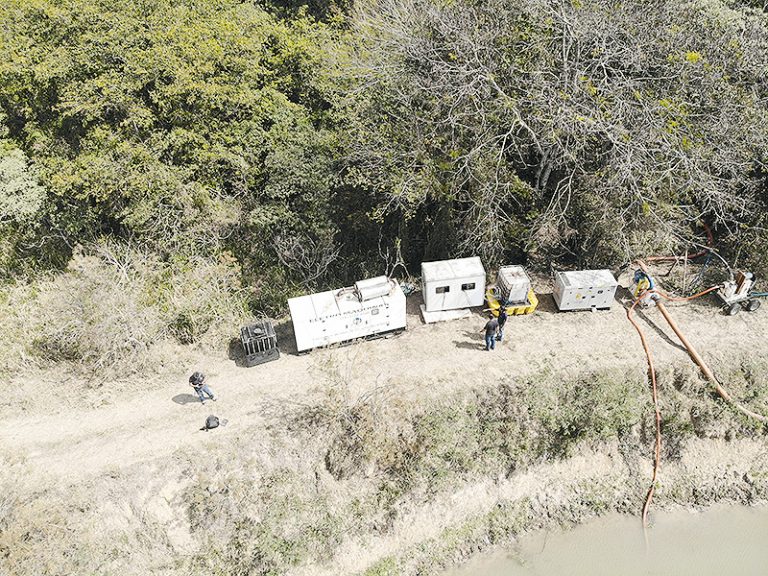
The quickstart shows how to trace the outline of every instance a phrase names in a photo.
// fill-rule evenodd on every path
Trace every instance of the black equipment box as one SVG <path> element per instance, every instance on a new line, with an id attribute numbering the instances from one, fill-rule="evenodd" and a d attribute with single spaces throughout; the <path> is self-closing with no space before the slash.
<path id="1" fill-rule="evenodd" d="M 241 328 L 241 342 L 245 353 L 246 361 L 246 365 L 250 367 L 267 362 L 279 359 L 279 350 L 277 346 L 277 339 L 273 325 L 271 320 L 265 319 Z"/>

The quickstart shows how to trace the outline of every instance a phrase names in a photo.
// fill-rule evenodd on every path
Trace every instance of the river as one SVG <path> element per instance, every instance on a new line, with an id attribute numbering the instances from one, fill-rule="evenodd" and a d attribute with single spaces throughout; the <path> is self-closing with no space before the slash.
<path id="1" fill-rule="evenodd" d="M 524 536 L 503 551 L 475 558 L 461 568 L 448 571 L 445 576 L 736 576 L 768 576 L 768 507 L 733 507 L 719 506 L 700 513 L 684 512 L 656 513 L 653 528 L 648 530 L 647 547 L 639 518 L 619 515 L 608 515 L 566 531 L 547 531 Z"/>

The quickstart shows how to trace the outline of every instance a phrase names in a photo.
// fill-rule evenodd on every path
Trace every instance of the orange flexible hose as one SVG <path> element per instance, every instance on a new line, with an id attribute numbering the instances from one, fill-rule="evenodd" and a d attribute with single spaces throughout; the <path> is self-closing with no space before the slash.
<path id="1" fill-rule="evenodd" d="M 681 331 L 677 325 L 669 315 L 665 307 L 659 306 L 660 310 L 671 327 L 685 347 L 691 357 L 701 370 L 704 375 L 713 385 L 719 396 L 737 410 L 745 415 L 763 422 L 768 422 L 768 417 L 750 410 L 734 399 L 718 380 L 713 372 Z M 687 301 L 704 295 L 717 289 L 717 287 L 712 287 L 691 297 L 683 298 L 674 298 L 670 296 L 662 291 L 655 291 L 669 301 Z"/>
<path id="2" fill-rule="evenodd" d="M 672 301 L 689 301 L 709 293 L 717 289 L 715 286 L 689 297 L 675 298 L 657 289 L 646 291 L 638 295 L 631 306 L 627 311 L 627 317 L 638 333 L 646 355 L 651 383 L 655 415 L 655 441 L 653 473 L 651 481 L 642 510 L 642 522 L 644 527 L 648 526 L 647 516 L 653 499 L 660 466 L 661 450 L 661 414 L 659 405 L 657 379 L 652 354 L 643 330 L 633 317 L 633 311 L 642 299 L 650 293 L 658 293 L 663 297 Z"/>
<path id="3" fill-rule="evenodd" d="M 657 293 L 661 296 L 667 300 L 674 302 L 683 302 L 693 300 L 717 290 L 720 286 L 714 286 L 691 296 L 685 297 L 674 297 L 662 290 L 657 288 L 652 291 Z"/>
<path id="4" fill-rule="evenodd" d="M 685 297 L 674 297 L 659 289 L 646 290 L 635 299 L 631 307 L 627 309 L 627 316 L 639 335 L 646 355 L 651 381 L 656 423 L 656 431 L 653 472 L 651 481 L 642 510 L 642 520 L 644 528 L 648 526 L 647 519 L 648 512 L 652 501 L 657 481 L 661 455 L 661 415 L 659 406 L 656 374 L 652 355 L 643 330 L 635 320 L 632 313 L 640 301 L 648 294 L 655 293 L 667 300 L 675 302 L 684 302 L 693 300 L 717 290 L 719 286 L 714 286 L 691 296 Z M 768 417 L 755 413 L 734 400 L 718 381 L 712 371 L 684 336 L 663 305 L 659 302 L 658 306 L 663 315 L 694 360 L 722 398 L 742 413 L 763 422 L 768 422 Z M 642 269 L 647 273 L 643 262 L 639 262 Z"/>
<path id="5" fill-rule="evenodd" d="M 714 245 L 714 238 L 710 228 L 706 223 L 701 222 L 706 234 L 708 248 L 705 248 L 694 254 L 688 254 L 685 256 L 653 256 L 646 258 L 650 262 L 671 262 L 681 260 L 692 260 L 698 258 L 707 254 Z"/>
<path id="6" fill-rule="evenodd" d="M 635 328 L 639 335 L 647 358 L 648 370 L 650 376 L 652 388 L 652 394 L 655 412 L 655 444 L 653 472 L 651 481 L 642 510 L 642 522 L 644 527 L 648 527 L 647 518 L 648 512 L 652 501 L 655 489 L 660 465 L 661 451 L 661 414 L 659 406 L 656 374 L 652 354 L 643 330 L 633 317 L 633 312 L 635 308 L 642 299 L 649 291 L 645 291 L 636 298 L 632 305 L 627 311 L 627 318 Z"/>

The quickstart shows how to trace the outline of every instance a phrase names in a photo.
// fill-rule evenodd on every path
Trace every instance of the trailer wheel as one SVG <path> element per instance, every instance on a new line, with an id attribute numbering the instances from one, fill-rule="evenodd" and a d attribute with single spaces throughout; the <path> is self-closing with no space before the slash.
<path id="1" fill-rule="evenodd" d="M 741 305 L 739 304 L 733 304 L 729 307 L 728 307 L 726 311 L 727 315 L 732 316 L 738 314 L 741 309 Z"/>
<path id="2" fill-rule="evenodd" d="M 749 300 L 745 307 L 748 312 L 753 312 L 760 308 L 761 302 L 761 301 L 756 299 L 752 299 L 750 300 Z"/>

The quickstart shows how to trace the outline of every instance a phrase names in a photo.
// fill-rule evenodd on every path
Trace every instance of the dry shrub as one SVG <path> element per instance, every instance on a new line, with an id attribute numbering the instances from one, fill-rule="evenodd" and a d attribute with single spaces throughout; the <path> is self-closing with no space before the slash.
<path id="1" fill-rule="evenodd" d="M 378 384 L 356 398 L 350 391 L 351 369 L 356 363 L 363 361 L 355 355 L 344 365 L 331 356 L 316 360 L 312 370 L 313 379 L 318 383 L 315 390 L 316 396 L 311 404 L 302 405 L 289 416 L 288 430 L 307 436 L 307 440 L 321 439 L 323 447 L 325 468 L 337 480 L 347 479 L 364 474 L 380 473 L 403 468 L 413 440 L 409 417 L 413 410 L 400 396 L 401 388 L 389 382 Z"/>
<path id="2" fill-rule="evenodd" d="M 170 340 L 188 344 L 204 340 L 215 328 L 226 325 L 231 332 L 245 314 L 239 295 L 239 271 L 229 259 L 211 260 L 197 257 L 166 263 L 127 245 L 103 243 L 76 251 L 66 271 L 41 285 L 35 304 L 38 310 L 32 349 L 39 358 L 50 361 L 67 361 L 91 371 L 139 372 L 152 368 L 154 347 L 159 343 Z"/>
<path id="3" fill-rule="evenodd" d="M 72 569 L 76 567 L 86 571 L 96 570 L 97 566 L 87 555 L 89 537 L 76 530 L 71 521 L 76 491 L 65 492 L 36 490 L 30 485 L 31 469 L 23 459 L 9 449 L 0 449 L 0 573 L 23 576 L 73 573 Z"/>
<path id="4" fill-rule="evenodd" d="M 63 360 L 83 363 L 97 369 L 139 362 L 150 346 L 163 337 L 164 327 L 159 308 L 147 304 L 148 279 L 156 272 L 151 261 L 130 250 L 103 246 L 99 251 L 89 254 L 82 251 L 75 254 L 67 270 L 43 287 L 38 303 L 43 312 L 37 336 L 33 342 L 33 349 L 43 358 L 55 361 Z"/>
<path id="5" fill-rule="evenodd" d="M 167 523 L 168 516 L 152 506 L 155 501 L 166 502 L 163 496 L 157 496 L 158 488 L 168 484 L 163 478 L 173 478 L 173 462 L 168 462 L 163 476 L 150 478 L 149 469 L 143 466 L 125 475 L 113 474 L 71 483 L 64 478 L 52 485 L 42 482 L 38 470 L 9 448 L 0 446 L 0 574 L 18 576 L 106 575 L 135 576 L 181 574 L 174 570 L 173 554 L 175 550 Z M 168 507 L 177 505 L 173 500 Z"/>
<path id="6" fill-rule="evenodd" d="M 37 301 L 37 291 L 33 286 L 21 283 L 0 287 L 0 322 L 3 328 L 0 332 L 0 375 L 7 376 L 33 366 L 36 362 L 36 358 L 28 352 L 28 344 L 33 338 L 34 328 L 40 315 L 40 308 Z"/>
<path id="7" fill-rule="evenodd" d="M 246 311 L 243 303 L 245 296 L 240 283 L 240 270 L 235 259 L 225 252 L 217 259 L 194 257 L 175 264 L 164 276 L 167 280 L 153 288 L 163 315 L 163 319 L 171 335 L 182 344 L 189 344 L 197 342 L 218 342 L 221 328 L 229 335 L 237 332 L 238 324 L 245 319 Z"/>

